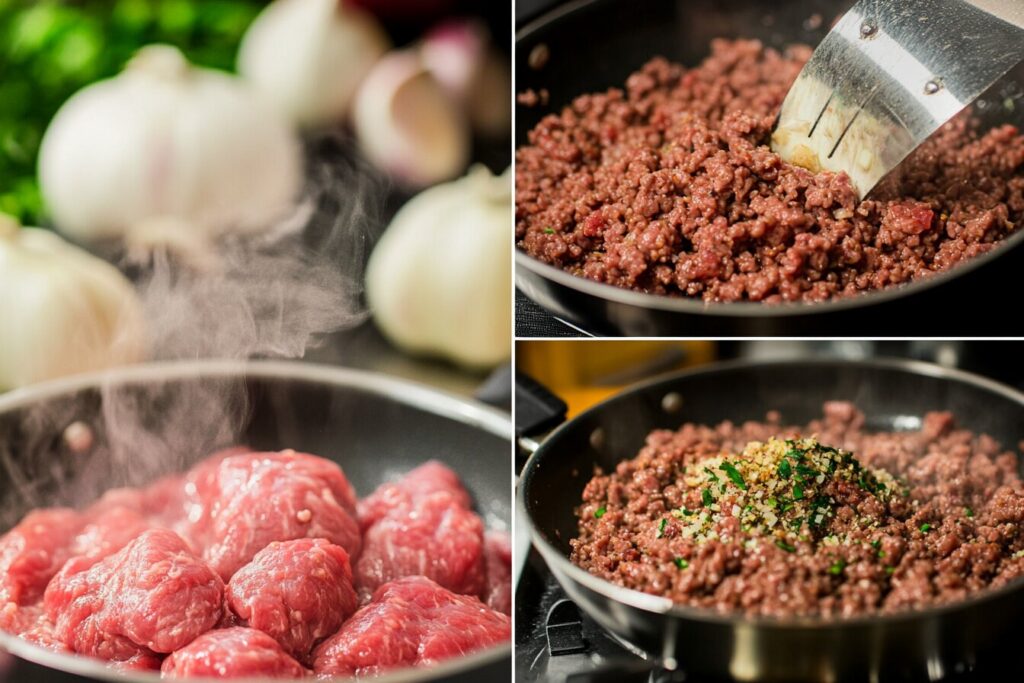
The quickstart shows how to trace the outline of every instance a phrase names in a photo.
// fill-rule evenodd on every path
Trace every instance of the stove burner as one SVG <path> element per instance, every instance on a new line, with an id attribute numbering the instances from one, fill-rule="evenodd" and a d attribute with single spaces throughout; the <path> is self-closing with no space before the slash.
<path id="1" fill-rule="evenodd" d="M 586 651 L 586 642 L 583 636 L 583 625 L 580 610 L 571 600 L 565 599 L 555 603 L 548 612 L 546 623 L 546 632 L 549 656 L 554 657 Z"/>

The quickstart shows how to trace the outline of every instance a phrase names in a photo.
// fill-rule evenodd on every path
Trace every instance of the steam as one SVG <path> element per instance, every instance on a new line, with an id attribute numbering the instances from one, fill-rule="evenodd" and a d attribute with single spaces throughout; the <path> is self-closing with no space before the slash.
<path id="1" fill-rule="evenodd" d="M 263 235 L 225 238 L 200 261 L 170 249 L 156 249 L 141 267 L 134 263 L 150 341 L 150 357 L 155 360 L 300 358 L 334 332 L 357 325 L 368 317 L 361 297 L 364 265 L 382 223 L 384 182 L 338 136 L 325 136 L 311 141 L 305 192 L 295 211 Z M 250 417 L 250 399 L 242 380 L 217 377 L 194 381 L 153 382 L 127 386 L 110 383 L 84 402 L 49 402 L 22 413 L 10 436 L 0 423 L 0 493 L 7 500 L 0 508 L 1 529 L 15 522 L 29 507 L 58 504 L 81 506 L 113 487 L 144 484 L 164 474 L 180 471 L 218 448 L 237 443 Z M 76 455 L 60 437 L 69 424 L 86 418 L 97 445 Z"/>
<path id="2" fill-rule="evenodd" d="M 341 154 L 347 148 L 337 140 L 329 137 L 316 146 L 327 149 L 331 158 L 310 163 L 309 182 L 304 199 L 294 213 L 263 238 L 240 237 L 223 241 L 212 262 L 198 269 L 184 266 L 165 251 L 154 254 L 152 269 L 140 286 L 154 357 L 163 359 L 276 357 L 300 358 L 326 334 L 360 323 L 367 315 L 360 301 L 363 267 L 379 223 L 382 188 L 375 175 L 352 155 Z"/>

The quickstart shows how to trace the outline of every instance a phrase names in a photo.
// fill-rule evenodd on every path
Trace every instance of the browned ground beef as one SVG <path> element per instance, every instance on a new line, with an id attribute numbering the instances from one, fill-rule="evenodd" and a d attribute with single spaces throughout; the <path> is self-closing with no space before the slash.
<path id="1" fill-rule="evenodd" d="M 808 47 L 794 46 L 782 54 L 755 41 L 717 41 L 713 42 L 711 56 L 692 70 L 657 57 L 628 78 L 625 89 L 581 96 L 559 113 L 548 115 L 530 132 L 529 143 L 516 154 L 516 240 L 528 254 L 580 276 L 622 287 L 660 294 L 700 297 L 708 301 L 819 301 L 920 279 L 990 250 L 1014 231 L 1024 215 L 1024 138 L 1010 125 L 980 133 L 965 114 L 944 126 L 906 162 L 900 184 L 878 189 L 870 200 L 858 201 L 846 174 L 814 173 L 782 162 L 766 145 L 784 95 L 811 53 Z"/>
<path id="2" fill-rule="evenodd" d="M 951 413 L 927 413 L 919 431 L 868 433 L 863 428 L 864 416 L 848 403 L 832 402 L 824 405 L 824 418 L 802 427 L 781 426 L 778 414 L 769 414 L 765 422 L 724 423 L 711 427 L 685 423 L 678 431 L 655 430 L 635 459 L 623 461 L 611 474 L 598 473 L 586 486 L 579 511 L 579 538 L 572 540 L 572 560 L 590 572 L 622 586 L 662 596 L 694 606 L 764 615 L 846 615 L 895 611 L 960 600 L 979 590 L 1004 584 L 1024 573 L 1024 487 L 1018 475 L 1018 457 L 988 436 L 957 428 Z M 884 506 L 859 487 L 835 487 L 831 492 L 837 503 L 820 536 L 793 542 L 789 550 L 741 531 L 727 511 L 716 525 L 721 538 L 697 543 L 679 533 L 684 520 L 671 516 L 672 509 L 702 510 L 701 491 L 682 482 L 683 470 L 723 452 L 738 452 L 750 441 L 764 441 L 773 436 L 789 438 L 816 433 L 820 442 L 851 451 L 863 465 L 885 470 L 906 484 L 909 496 L 897 495 Z M 825 542 L 825 534 L 840 542 Z"/>

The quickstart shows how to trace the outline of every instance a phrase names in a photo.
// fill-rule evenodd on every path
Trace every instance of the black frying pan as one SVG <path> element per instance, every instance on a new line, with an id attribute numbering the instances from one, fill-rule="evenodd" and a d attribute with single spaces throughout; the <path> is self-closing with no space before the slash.
<path id="1" fill-rule="evenodd" d="M 488 407 L 405 382 L 365 372 L 299 363 L 210 361 L 145 365 L 39 385 L 0 396 L 0 529 L 8 528 L 33 506 L 87 503 L 109 487 L 142 484 L 160 474 L 180 471 L 218 447 L 240 442 L 266 451 L 288 448 L 317 454 L 338 461 L 360 495 L 434 457 L 458 471 L 489 528 L 510 528 L 509 464 L 511 431 L 508 416 Z M 157 681 L 158 674 L 119 675 L 93 659 L 56 654 L 0 631 L 0 646 L 21 658 L 7 680 L 0 670 L 0 681 L 63 683 L 84 680 Z M 510 643 L 428 670 L 407 670 L 385 677 L 381 681 L 456 681 L 509 680 L 511 673 Z M 95 445 L 85 454 L 74 454 L 61 438 L 66 426 L 79 420 L 95 429 Z"/>
<path id="2" fill-rule="evenodd" d="M 976 303 L 991 298 L 993 292 L 1014 291 L 1024 252 L 1019 246 L 1024 239 L 1023 230 L 994 252 L 977 258 L 945 274 L 906 286 L 830 303 L 768 306 L 756 303 L 706 304 L 699 300 L 642 294 L 576 277 L 516 250 L 516 285 L 545 308 L 597 334 L 647 336 L 738 336 L 801 335 L 856 336 L 867 328 L 894 336 L 955 335 L 968 327 L 979 334 L 1004 335 L 1020 328 L 1016 319 L 991 315 Z M 546 114 L 559 110 L 578 95 L 622 86 L 628 76 L 656 54 L 693 66 L 708 54 L 710 40 L 716 37 L 750 37 L 780 48 L 795 41 L 817 45 L 831 24 L 852 2 L 841 0 L 577 0 L 563 4 L 518 29 L 516 44 L 516 91 L 547 89 L 551 95 L 549 107 L 516 107 L 516 145 L 525 144 L 528 131 Z M 1021 64 L 983 98 L 988 107 L 978 110 L 985 126 L 1010 122 L 1024 129 L 1024 68 Z M 1016 105 L 1010 109 L 1002 104 L 1008 99 Z"/>
<path id="3" fill-rule="evenodd" d="M 780 410 L 784 424 L 803 424 L 820 415 L 824 400 L 852 400 L 867 414 L 867 429 L 883 430 L 906 428 L 929 410 L 952 410 L 961 426 L 991 435 L 1006 447 L 1015 449 L 1024 437 L 1024 394 L 977 376 L 912 361 L 849 362 L 828 359 L 784 362 L 731 362 L 680 373 L 623 391 L 557 428 L 539 446 L 525 465 L 519 484 L 518 503 L 525 512 L 534 545 L 569 596 L 601 626 L 667 668 L 678 668 L 696 680 L 725 678 L 759 682 L 941 680 L 984 663 L 987 670 L 1020 669 L 1020 652 L 1004 644 L 1024 616 L 1024 580 L 953 605 L 896 615 L 830 621 L 810 618 L 786 620 L 732 616 L 672 604 L 669 600 L 616 586 L 571 564 L 569 540 L 577 535 L 576 506 L 596 464 L 607 471 L 638 452 L 647 433 L 656 428 L 676 428 L 684 422 L 715 424 L 723 420 L 763 419 L 768 409 Z"/>

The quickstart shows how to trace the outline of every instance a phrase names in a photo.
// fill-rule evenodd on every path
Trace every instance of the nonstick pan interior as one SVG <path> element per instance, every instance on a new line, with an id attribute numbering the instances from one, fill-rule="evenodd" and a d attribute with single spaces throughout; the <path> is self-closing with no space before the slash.
<path id="1" fill-rule="evenodd" d="M 696 331 L 708 336 L 851 335 L 884 319 L 891 333 L 948 335 L 965 325 L 997 336 L 1006 333 L 1006 321 L 970 304 L 997 291 L 1012 290 L 1016 285 L 1023 230 L 996 249 L 946 272 L 902 286 L 830 302 L 767 306 L 754 302 L 707 305 L 701 300 L 644 294 L 597 283 L 556 269 L 516 250 L 516 282 L 523 292 L 549 310 L 596 333 L 642 336 L 693 336 Z M 567 3 L 518 29 L 516 63 L 516 92 L 547 90 L 548 105 L 516 107 L 515 145 L 527 144 L 529 132 L 543 116 L 559 111 L 579 95 L 623 86 L 627 77 L 656 55 L 693 67 L 709 54 L 709 43 L 716 38 L 756 38 L 777 49 L 796 42 L 817 45 L 831 25 L 852 3 L 848 0 L 781 0 L 769 3 L 756 0 L 579 0 Z M 1022 63 L 983 95 L 973 110 L 984 128 L 1008 123 L 1024 129 L 1024 67 Z"/>
<path id="2" fill-rule="evenodd" d="M 916 429 L 923 414 L 930 410 L 952 410 L 961 426 L 990 435 L 1012 450 L 1024 436 L 1024 396 L 998 384 L 959 372 L 911 361 L 873 362 L 811 361 L 769 363 L 741 361 L 685 372 L 633 388 L 587 411 L 551 434 L 526 464 L 518 491 L 537 548 L 565 591 L 596 622 L 664 667 L 679 668 L 697 680 L 798 681 L 937 681 L 968 670 L 980 660 L 1002 668 L 1017 659 L 1001 645 L 1024 613 L 1024 591 L 1019 581 L 951 605 L 889 615 L 835 620 L 750 618 L 674 605 L 667 599 L 621 588 L 585 572 L 569 562 L 569 540 L 577 534 L 574 510 L 596 464 L 607 470 L 638 452 L 648 431 L 657 428 L 676 428 L 686 421 L 708 424 L 763 418 L 767 410 L 779 410 L 784 423 L 800 424 L 820 415 L 824 400 L 851 400 L 867 414 L 869 429 Z"/>
<path id="3" fill-rule="evenodd" d="M 1024 396 L 988 380 L 922 363 L 907 361 L 854 362 L 825 360 L 788 362 L 737 362 L 725 363 L 660 379 L 624 392 L 582 414 L 552 433 L 527 465 L 521 483 L 526 509 L 541 535 L 568 558 L 570 552 L 569 539 L 575 537 L 577 527 L 574 509 L 596 465 L 609 472 L 622 460 L 636 456 L 649 432 L 655 429 L 675 429 L 685 422 L 713 425 L 723 421 L 763 420 L 768 410 L 779 410 L 783 424 L 800 425 L 821 416 L 825 400 L 851 400 L 866 416 L 868 430 L 917 429 L 925 412 L 936 410 L 951 410 L 960 426 L 992 436 L 1006 448 L 1016 450 L 1024 437 Z"/>
<path id="4" fill-rule="evenodd" d="M 510 529 L 509 463 L 512 432 L 508 417 L 493 409 L 418 386 L 370 373 L 298 363 L 205 361 L 141 366 L 27 388 L 0 397 L 0 531 L 10 527 L 31 508 L 47 505 L 84 505 L 111 487 L 144 484 L 163 474 L 181 471 L 218 448 L 241 443 L 265 451 L 290 448 L 327 457 L 339 463 L 361 496 L 427 460 L 438 459 L 458 472 L 490 529 Z M 9 646 L 13 653 L 53 669 L 31 669 L 26 675 L 53 683 L 89 680 L 159 680 L 156 674 L 118 672 L 90 659 L 56 654 L 0 633 L 0 647 Z M 428 669 L 402 670 L 384 678 L 393 681 L 472 681 L 511 675 L 510 645 L 503 645 Z M 82 452 L 72 450 L 63 437 L 66 428 L 77 421 L 93 430 L 94 443 Z"/>

